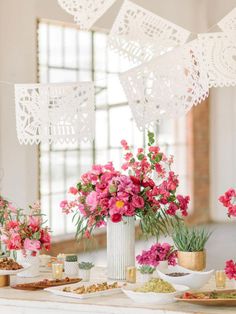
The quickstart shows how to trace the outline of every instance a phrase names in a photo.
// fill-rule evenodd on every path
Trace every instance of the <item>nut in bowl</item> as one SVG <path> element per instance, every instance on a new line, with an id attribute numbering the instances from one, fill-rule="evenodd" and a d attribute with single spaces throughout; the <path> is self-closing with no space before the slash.
<path id="1" fill-rule="evenodd" d="M 136 303 L 149 304 L 167 304 L 176 302 L 175 298 L 182 295 L 182 294 L 190 289 L 186 286 L 180 285 L 172 285 L 168 283 L 161 279 L 154 278 L 143 284 L 129 285 L 121 290 L 131 299 Z"/>
<path id="2" fill-rule="evenodd" d="M 214 272 L 214 270 L 206 271 L 203 272 L 199 271 L 194 271 L 184 268 L 180 266 L 172 266 L 174 267 L 169 267 L 167 271 L 165 271 L 165 273 L 158 270 L 157 271 L 158 276 L 162 279 L 170 283 L 170 284 L 185 285 L 189 287 L 191 289 L 198 289 L 204 286 L 210 279 Z"/>

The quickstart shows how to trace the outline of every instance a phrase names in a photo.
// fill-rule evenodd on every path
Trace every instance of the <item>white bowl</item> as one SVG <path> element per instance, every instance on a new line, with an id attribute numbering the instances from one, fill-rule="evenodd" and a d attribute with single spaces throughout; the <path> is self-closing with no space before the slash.
<path id="1" fill-rule="evenodd" d="M 176 302 L 175 297 L 180 296 L 186 291 L 190 289 L 186 286 L 180 285 L 173 285 L 176 291 L 172 293 L 165 293 L 145 292 L 137 292 L 133 290 L 143 285 L 141 284 L 137 284 L 135 285 L 129 286 L 122 288 L 122 291 L 131 299 L 135 302 L 137 303 L 148 304 L 167 304 Z"/>
<path id="2" fill-rule="evenodd" d="M 172 266 L 168 268 L 168 269 L 165 273 L 158 270 L 157 271 L 158 276 L 162 279 L 172 284 L 176 284 L 185 285 L 189 287 L 191 289 L 198 289 L 204 286 L 210 279 L 214 272 L 214 270 L 207 271 L 203 272 L 198 271 L 194 271 L 184 268 L 180 266 Z M 188 275 L 181 276 L 177 277 L 168 276 L 167 274 L 169 273 L 173 273 L 175 272 L 188 273 Z"/>

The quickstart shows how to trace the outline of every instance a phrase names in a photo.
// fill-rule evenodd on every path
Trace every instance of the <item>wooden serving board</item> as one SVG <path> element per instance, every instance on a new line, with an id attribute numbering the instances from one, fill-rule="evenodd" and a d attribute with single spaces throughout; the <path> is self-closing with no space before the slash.
<path id="1" fill-rule="evenodd" d="M 43 281 L 28 283 L 18 284 L 11 286 L 11 288 L 21 290 L 35 291 L 40 290 L 44 290 L 42 289 L 53 287 L 65 285 L 77 283 L 81 281 L 83 279 L 79 278 L 67 278 L 69 279 L 57 280 L 59 281 L 53 280 Z"/>
<path id="2" fill-rule="evenodd" d="M 231 307 L 236 306 L 236 299 L 222 299 L 224 298 L 218 299 L 203 299 L 205 298 L 197 299 L 185 299 L 181 297 L 182 298 L 176 298 L 177 301 L 194 304 L 198 305 L 211 306 L 224 306 Z M 226 293 L 235 292 L 235 289 L 231 290 L 219 290 L 215 292 L 222 292 Z M 208 295 L 213 291 L 208 291 L 206 292 L 197 292 L 199 293 L 203 293 L 207 295 Z"/>

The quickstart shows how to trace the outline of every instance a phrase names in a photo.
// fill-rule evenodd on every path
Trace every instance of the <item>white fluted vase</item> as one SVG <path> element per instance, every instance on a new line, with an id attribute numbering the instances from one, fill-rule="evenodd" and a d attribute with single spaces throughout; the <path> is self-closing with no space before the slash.
<path id="1" fill-rule="evenodd" d="M 135 221 L 134 217 L 123 217 L 123 221 L 118 223 L 114 223 L 110 220 L 108 220 L 107 227 L 107 252 L 108 274 L 108 278 L 114 280 L 125 280 L 126 276 L 126 268 L 130 266 L 135 266 Z"/>
<path id="2" fill-rule="evenodd" d="M 30 267 L 23 271 L 17 274 L 17 276 L 22 277 L 28 277 L 28 278 L 32 277 L 36 277 L 40 275 L 39 269 L 40 267 L 40 263 L 39 250 L 34 257 L 33 255 L 32 257 L 32 252 L 28 250 L 27 250 L 24 252 L 20 250 L 18 250 L 17 253 L 17 262 L 22 265 L 25 264 L 30 264 Z"/>

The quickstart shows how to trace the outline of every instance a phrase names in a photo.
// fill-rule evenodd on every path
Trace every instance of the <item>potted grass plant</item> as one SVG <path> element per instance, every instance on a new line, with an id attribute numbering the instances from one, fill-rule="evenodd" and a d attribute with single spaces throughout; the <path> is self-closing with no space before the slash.
<path id="1" fill-rule="evenodd" d="M 177 249 L 177 253 L 178 265 L 194 271 L 201 271 L 205 269 L 206 265 L 206 254 L 205 247 L 206 243 L 211 235 L 211 233 L 204 228 L 189 228 L 183 222 L 177 224 L 174 228 L 172 236 L 175 245 Z"/>

